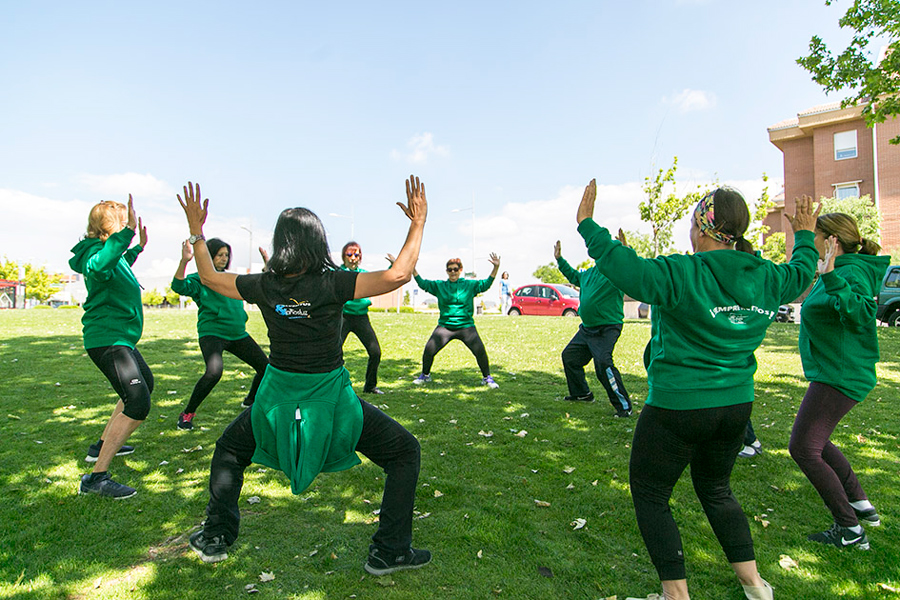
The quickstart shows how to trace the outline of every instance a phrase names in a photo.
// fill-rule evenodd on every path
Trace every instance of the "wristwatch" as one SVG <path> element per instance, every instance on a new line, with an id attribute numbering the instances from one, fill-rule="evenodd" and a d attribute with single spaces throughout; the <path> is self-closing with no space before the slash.
<path id="1" fill-rule="evenodd" d="M 189 243 L 193 245 L 195 243 L 198 241 L 205 240 L 205 238 L 203 234 L 202 233 L 198 235 L 190 235 L 189 240 L 188 238 Z"/>

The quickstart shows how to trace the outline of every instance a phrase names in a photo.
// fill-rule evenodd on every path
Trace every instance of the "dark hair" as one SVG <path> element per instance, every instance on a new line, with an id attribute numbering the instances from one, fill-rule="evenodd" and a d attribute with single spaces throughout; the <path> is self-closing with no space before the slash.
<path id="1" fill-rule="evenodd" d="M 815 228 L 827 237 L 835 236 L 845 254 L 852 254 L 856 253 L 876 256 L 881 249 L 880 245 L 873 241 L 862 237 L 859 231 L 856 219 L 851 215 L 843 213 L 830 213 L 818 216 Z"/>
<path id="2" fill-rule="evenodd" d="M 452 264 L 456 264 L 459 268 L 461 272 L 463 267 L 461 259 L 457 258 L 452 258 L 447 261 L 445 269 L 446 268 L 450 268 L 448 267 Z"/>
<path id="3" fill-rule="evenodd" d="M 735 239 L 735 249 L 751 254 L 755 254 L 752 244 L 743 237 L 750 224 L 750 214 L 745 199 L 739 191 L 733 188 L 725 186 L 716 189 L 713 200 L 714 216 L 714 223 L 716 230 L 724 234 L 731 236 Z"/>
<path id="4" fill-rule="evenodd" d="M 225 266 L 226 271 L 229 268 L 233 254 L 231 246 L 229 244 L 218 238 L 211 238 L 205 241 L 211 258 L 214 258 L 223 247 L 227 248 L 229 256 L 228 260 Z"/>
<path id="5" fill-rule="evenodd" d="M 298 207 L 284 210 L 280 215 L 276 224 L 273 237 L 273 253 L 267 265 L 269 270 L 279 275 L 305 274 L 318 274 L 327 270 L 337 270 L 337 266 L 331 258 L 324 227 L 316 214 L 306 208 Z"/>
<path id="6" fill-rule="evenodd" d="M 360 252 L 360 258 L 362 254 L 361 246 L 356 242 L 354 241 L 348 241 L 343 247 L 341 252 L 342 258 L 346 253 L 349 247 L 355 247 L 359 248 Z"/>

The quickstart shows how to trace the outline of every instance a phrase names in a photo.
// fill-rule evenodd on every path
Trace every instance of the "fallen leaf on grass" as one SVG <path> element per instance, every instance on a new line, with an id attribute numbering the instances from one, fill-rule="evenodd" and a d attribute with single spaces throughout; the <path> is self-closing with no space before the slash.
<path id="1" fill-rule="evenodd" d="M 97 579 L 96 579 L 93 585 L 93 586 L 95 589 L 99 589 L 101 587 L 102 583 L 102 577 L 101 577 Z"/>
<path id="2" fill-rule="evenodd" d="M 184 472 L 184 469 L 182 468 L 180 468 L 176 470 L 176 474 L 179 474 Z"/>
<path id="3" fill-rule="evenodd" d="M 308 556 L 311 557 L 317 554 L 318 552 L 318 550 L 316 549 L 312 551 L 311 551 Z"/>
<path id="4" fill-rule="evenodd" d="M 164 460 L 159 463 L 159 466 L 163 466 L 169 464 L 169 462 Z"/>
<path id="5" fill-rule="evenodd" d="M 567 466 L 563 469 L 563 472 L 567 474 L 571 474 L 575 469 L 575 467 Z"/>
<path id="6" fill-rule="evenodd" d="M 451 424 L 457 424 L 457 419 L 452 419 L 448 422 Z"/>
<path id="7" fill-rule="evenodd" d="M 527 431 L 523 429 L 524 430 L 520 430 L 518 433 L 514 434 L 518 437 L 522 438 L 526 437 L 528 432 Z"/>
<path id="8" fill-rule="evenodd" d="M 274 572 L 268 572 L 262 571 L 264 572 L 260 573 L 259 578 L 261 582 L 268 582 L 274 580 L 275 578 Z"/>
<path id="9" fill-rule="evenodd" d="M 478 433 L 478 435 L 480 435 L 484 437 L 491 437 L 494 435 L 492 431 L 485 432 L 484 430 L 480 430 Z"/>
<path id="10" fill-rule="evenodd" d="M 888 585 L 889 584 L 881 583 L 877 583 L 877 588 L 896 593 L 900 592 L 900 588 Z"/>
<path id="11" fill-rule="evenodd" d="M 187 449 L 189 448 L 183 448 L 182 452 L 186 453 L 190 453 L 202 450 L 203 449 L 201 445 L 197 445 L 197 446 Z"/>
<path id="12" fill-rule="evenodd" d="M 259 496 L 252 496 L 247 499 L 248 504 L 255 504 L 260 502 L 261 500 Z"/>
<path id="13" fill-rule="evenodd" d="M 435 490 L 434 493 L 434 497 L 437 498 L 443 496 L 444 494 L 438 490 Z"/>
<path id="14" fill-rule="evenodd" d="M 574 530 L 582 529 L 586 524 L 586 520 L 582 518 L 577 518 L 570 523 Z"/>
<path id="15" fill-rule="evenodd" d="M 248 584 L 244 586 L 244 588 L 246 592 L 251 594 L 255 593 L 259 593 L 258 589 L 255 588 L 256 584 Z"/>
<path id="16" fill-rule="evenodd" d="M 537 507 L 550 507 L 552 503 L 536 499 L 534 501 Z"/>
<path id="17" fill-rule="evenodd" d="M 758 522 L 765 528 L 769 526 L 770 522 L 759 515 L 755 515 L 754 520 Z"/>
<path id="18" fill-rule="evenodd" d="M 394 586 L 395 584 L 393 580 L 389 578 L 380 577 L 375 580 L 380 586 L 387 587 Z"/>
<path id="19" fill-rule="evenodd" d="M 424 519 L 430 516 L 433 513 L 427 512 L 417 516 L 417 519 Z"/>
<path id="20" fill-rule="evenodd" d="M 595 480 L 590 484 L 593 486 L 597 486 L 599 480 Z"/>
<path id="21" fill-rule="evenodd" d="M 792 558 L 785 554 L 781 554 L 779 560 L 779 564 L 783 569 L 788 570 L 795 568 L 799 566 L 797 562 Z"/>
<path id="22" fill-rule="evenodd" d="M 21 420 L 21 417 L 11 414 L 7 414 L 7 418 L 10 419 L 17 420 Z"/>
<path id="23" fill-rule="evenodd" d="M 548 567 L 544 566 L 539 566 L 537 570 L 540 575 L 547 578 L 552 578 L 553 576 L 552 570 Z"/>
<path id="24" fill-rule="evenodd" d="M 484 551 L 480 550 L 476 553 L 476 557 L 479 559 L 481 559 L 483 556 L 483 552 Z"/>
<path id="25" fill-rule="evenodd" d="M 570 483 L 566 488 L 566 489 L 571 490 L 575 488 L 574 484 L 572 483 Z"/>

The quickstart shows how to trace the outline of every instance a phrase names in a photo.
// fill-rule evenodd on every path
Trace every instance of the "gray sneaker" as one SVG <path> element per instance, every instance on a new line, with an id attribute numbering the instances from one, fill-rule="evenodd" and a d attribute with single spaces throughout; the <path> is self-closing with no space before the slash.
<path id="1" fill-rule="evenodd" d="M 380 576 L 403 570 L 420 568 L 431 562 L 431 552 L 424 549 L 417 549 L 410 547 L 406 552 L 392 553 L 370 546 L 368 558 L 364 568 L 370 574 Z"/>
<path id="2" fill-rule="evenodd" d="M 81 494 L 96 494 L 102 496 L 110 497 L 114 499 L 123 499 L 131 497 L 137 493 L 135 489 L 115 481 L 111 477 L 108 472 L 98 478 L 94 477 L 91 472 L 82 476 L 78 493 Z"/>
<path id="3" fill-rule="evenodd" d="M 190 536 L 189 541 L 190 546 L 203 562 L 212 563 L 223 561 L 228 557 L 227 550 L 228 546 L 223 535 L 208 537 L 206 536 L 203 530 L 196 532 Z"/>
<path id="4" fill-rule="evenodd" d="M 849 527 L 843 527 L 835 523 L 827 530 L 822 532 L 809 535 L 808 540 L 820 543 L 833 545 L 839 548 L 846 548 L 853 547 L 862 550 L 870 550 L 870 545 L 869 540 L 864 530 L 858 533 L 854 532 Z"/>

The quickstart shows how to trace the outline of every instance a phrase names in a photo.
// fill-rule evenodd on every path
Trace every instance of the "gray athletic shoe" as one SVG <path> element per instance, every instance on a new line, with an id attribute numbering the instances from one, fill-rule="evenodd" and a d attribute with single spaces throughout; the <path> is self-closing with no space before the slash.
<path id="1" fill-rule="evenodd" d="M 190 546 L 203 562 L 212 563 L 223 561 L 228 557 L 227 550 L 228 546 L 223 535 L 207 537 L 203 530 L 196 532 L 190 536 L 189 541 Z"/>
<path id="2" fill-rule="evenodd" d="M 81 494 L 96 494 L 102 496 L 110 497 L 114 499 L 124 499 L 134 496 L 137 492 L 135 489 L 115 481 L 111 477 L 108 472 L 97 478 L 93 477 L 93 474 L 89 473 L 82 476 L 78 493 Z"/>

